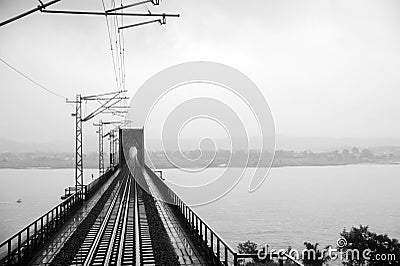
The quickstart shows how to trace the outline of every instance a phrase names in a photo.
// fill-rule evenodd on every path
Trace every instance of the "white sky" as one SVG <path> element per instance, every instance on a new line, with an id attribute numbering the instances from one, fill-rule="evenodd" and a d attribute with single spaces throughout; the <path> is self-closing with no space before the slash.
<path id="1" fill-rule="evenodd" d="M 231 65 L 249 76 L 260 87 L 273 112 L 277 132 L 286 135 L 305 136 L 360 137 L 400 137 L 400 4 L 398 0 L 386 1 L 324 1 L 279 1 L 163 0 L 159 6 L 149 8 L 154 12 L 181 13 L 181 19 L 169 18 L 167 24 L 161 27 L 155 24 L 125 31 L 127 88 L 130 95 L 147 79 L 157 72 L 174 64 L 195 60 L 209 60 Z M 0 57 L 45 86 L 70 98 L 74 98 L 76 93 L 91 94 L 115 90 L 114 75 L 105 21 L 104 17 L 85 17 L 37 13 L 0 28 Z M 68 140 L 74 137 L 74 121 L 70 114 L 74 107 L 41 90 L 12 71 L 0 62 L 0 101 L 1 123 L 0 138 L 24 141 L 37 141 Z M 0 21 L 38 5 L 34 0 L 0 0 Z M 64 0 L 51 8 L 64 9 L 102 10 L 101 0 Z M 95 137 L 92 124 L 96 119 L 86 125 L 86 137 Z M 143 6 L 132 10 L 147 12 Z"/>

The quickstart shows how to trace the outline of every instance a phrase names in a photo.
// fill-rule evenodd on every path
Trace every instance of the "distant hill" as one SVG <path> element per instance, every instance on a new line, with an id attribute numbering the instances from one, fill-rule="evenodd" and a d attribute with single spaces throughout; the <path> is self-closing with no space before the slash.
<path id="1" fill-rule="evenodd" d="M 276 141 L 277 149 L 302 151 L 301 150 L 323 151 L 327 151 L 337 149 L 349 148 L 354 147 L 368 148 L 381 147 L 400 147 L 400 138 L 343 138 L 321 137 L 297 137 L 281 135 L 277 135 Z"/>
<path id="2" fill-rule="evenodd" d="M 276 149 L 300 151 L 309 150 L 319 152 L 326 151 L 330 151 L 338 149 L 351 148 L 355 146 L 361 148 L 390 147 L 400 147 L 400 138 L 343 138 L 321 137 L 297 137 L 282 135 L 276 135 Z M 179 143 L 181 148 L 184 150 L 191 150 L 198 149 L 198 141 L 193 139 L 181 139 Z M 151 140 L 146 140 L 146 148 L 153 151 L 162 150 L 162 145 L 161 140 L 149 139 Z M 262 137 L 250 137 L 250 148 L 254 149 L 260 147 L 262 143 Z M 229 149 L 229 143 L 228 139 L 216 139 L 215 142 L 220 149 Z"/>
<path id="3" fill-rule="evenodd" d="M 300 151 L 309 150 L 318 152 L 325 151 L 330 151 L 338 149 L 350 148 L 355 146 L 361 148 L 374 148 L 385 147 L 385 151 L 389 147 L 400 147 L 400 138 L 343 138 L 321 137 L 297 137 L 281 135 L 277 135 L 276 140 L 276 149 Z M 64 141 L 56 141 L 37 143 L 0 139 L 0 153 L 9 152 L 19 153 L 24 152 L 73 152 L 75 145 L 74 140 Z M 84 152 L 96 152 L 98 148 L 97 138 L 92 137 L 84 140 Z M 193 150 L 198 149 L 198 141 L 194 139 L 181 139 L 180 142 L 181 149 L 186 150 Z M 162 145 L 161 140 L 149 139 L 146 142 L 146 149 L 153 151 L 157 151 L 162 150 Z M 229 140 L 220 138 L 215 140 L 219 149 L 229 149 Z M 259 147 L 262 142 L 260 137 L 252 137 L 250 141 L 251 145 L 250 148 L 255 149 Z M 107 148 L 108 141 L 106 138 L 105 144 Z M 243 143 L 239 147 L 243 149 Z"/>
<path id="4" fill-rule="evenodd" d="M 70 141 L 55 141 L 39 143 L 23 142 L 16 141 L 4 139 L 0 139 L 0 153 L 11 152 L 17 153 L 28 152 L 53 152 L 57 153 L 68 152 L 74 152 L 75 144 L 73 139 Z M 97 151 L 97 139 L 89 139 L 85 141 L 84 152 L 90 152 Z"/>

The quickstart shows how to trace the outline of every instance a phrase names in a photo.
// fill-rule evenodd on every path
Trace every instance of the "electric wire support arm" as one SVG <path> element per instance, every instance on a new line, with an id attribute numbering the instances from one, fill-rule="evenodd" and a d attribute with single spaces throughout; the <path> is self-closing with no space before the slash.
<path id="1" fill-rule="evenodd" d="M 22 18 L 31 14 L 35 12 L 44 10 L 47 7 L 56 3 L 60 2 L 62 0 L 54 0 L 44 4 L 43 2 L 39 1 L 40 5 L 37 6 L 37 7 L 27 11 L 14 17 L 2 22 L 0 22 L 0 27 L 10 23 L 14 21 Z"/>
<path id="2" fill-rule="evenodd" d="M 105 135 L 103 135 L 104 129 L 104 125 L 119 125 L 123 124 L 123 121 L 103 121 L 100 119 L 98 123 L 94 123 L 93 125 L 98 127 L 98 130 L 95 132 L 98 133 L 99 149 L 99 176 L 101 176 L 105 173 L 104 168 L 104 143 L 103 139 L 108 136 L 109 136 L 109 133 Z M 118 146 L 116 145 L 115 151 L 118 152 L 117 149 Z M 126 106 L 115 106 L 118 107 L 128 107 Z M 118 138 L 114 140 L 117 142 Z M 115 157 L 117 153 L 113 156 Z"/>
<path id="3" fill-rule="evenodd" d="M 128 91 L 122 90 L 120 91 L 113 92 L 87 96 L 83 96 L 78 94 L 75 101 L 71 101 L 67 100 L 67 103 L 73 103 L 76 105 L 75 112 L 71 115 L 75 117 L 75 172 L 75 188 L 76 192 L 80 192 L 82 197 L 84 196 L 83 165 L 83 148 L 82 133 L 83 129 L 82 126 L 83 122 L 86 122 L 98 115 L 118 104 L 123 100 L 130 99 L 127 97 L 121 95 Z M 99 102 L 100 106 L 93 111 L 88 115 L 84 117 L 82 115 L 82 101 L 95 101 Z"/>
<path id="4" fill-rule="evenodd" d="M 103 16 L 106 18 L 110 41 L 117 86 L 118 89 L 125 87 L 125 69 L 123 56 L 124 48 L 117 50 L 122 56 L 121 61 L 117 59 L 118 69 L 118 75 L 114 61 L 113 46 L 111 40 L 110 31 L 108 27 L 108 16 L 113 16 L 116 20 L 116 28 L 120 34 L 117 39 L 123 37 L 123 29 L 154 23 L 165 24 L 168 17 L 180 17 L 180 14 L 152 13 L 149 9 L 147 13 L 141 13 L 123 12 L 125 9 L 151 2 L 154 5 L 159 5 L 160 0 L 144 0 L 134 3 L 123 5 L 106 10 L 103 3 L 104 11 L 100 11 L 50 10 L 46 8 L 48 7 L 61 1 L 62 0 L 54 0 L 44 3 L 40 0 L 38 0 L 39 4 L 38 6 L 3 22 L 0 22 L 0 27 L 22 18 L 38 11 L 44 14 L 63 14 L 78 15 Z M 81 191 L 82 198 L 84 197 L 83 192 L 84 187 L 83 176 L 83 156 L 82 123 L 90 120 L 100 114 L 104 113 L 119 116 L 124 116 L 128 110 L 124 109 L 116 108 L 118 103 L 129 98 L 120 96 L 126 90 L 121 90 L 116 92 L 107 93 L 88 96 L 76 95 L 76 101 L 70 101 L 67 98 L 67 103 L 72 103 L 76 104 L 75 113 L 71 114 L 75 117 L 75 151 L 76 155 L 75 160 L 75 192 Z M 100 103 L 100 106 L 85 117 L 82 116 L 82 101 L 96 101 Z M 138 17 L 157 18 L 155 19 L 128 25 L 123 25 L 123 17 Z M 118 18 L 121 18 L 121 26 L 118 25 Z M 115 158 L 111 158 L 110 162 L 112 166 Z M 122 44 L 116 40 L 116 47 Z M 109 137 L 114 139 L 114 132 Z M 111 145 L 114 150 L 114 140 Z"/>
<path id="5" fill-rule="evenodd" d="M 116 164 L 117 159 L 116 157 L 118 153 L 119 148 L 118 145 L 119 140 L 118 138 L 118 134 L 116 134 L 117 131 L 113 129 L 112 129 L 103 137 L 109 137 L 109 141 L 110 155 L 109 154 L 110 160 L 110 168 L 114 167 Z"/>
<path id="6" fill-rule="evenodd" d="M 94 126 L 98 126 L 98 130 L 96 132 L 99 136 L 99 177 L 101 177 L 104 173 L 104 159 L 103 152 L 104 154 L 103 143 L 103 127 L 102 120 L 100 119 L 98 124 L 93 124 Z"/>
<path id="7" fill-rule="evenodd" d="M 103 12 L 95 11 L 66 10 L 53 10 L 45 9 L 49 6 L 57 3 L 62 0 L 53 0 L 44 4 L 41 0 L 37 0 L 39 1 L 39 5 L 32 9 L 18 15 L 2 22 L 0 22 L 0 27 L 22 18 L 38 11 L 42 13 L 55 14 L 83 15 L 98 16 L 110 16 L 143 17 L 160 17 L 161 19 L 152 20 L 133 24 L 127 26 L 119 27 L 118 30 L 158 22 L 162 25 L 166 24 L 166 17 L 180 17 L 179 14 L 153 13 L 150 12 L 146 13 L 130 13 L 116 12 L 132 7 L 148 3 L 150 2 L 154 5 L 159 5 L 160 0 L 146 0 L 107 10 Z"/>

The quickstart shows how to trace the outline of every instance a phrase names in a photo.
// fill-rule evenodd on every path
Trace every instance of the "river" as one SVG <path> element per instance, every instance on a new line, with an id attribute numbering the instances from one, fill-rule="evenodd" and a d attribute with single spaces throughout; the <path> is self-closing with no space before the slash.
<path id="1" fill-rule="evenodd" d="M 285 248 L 290 245 L 301 250 L 305 241 L 318 242 L 322 245 L 335 245 L 341 231 L 360 224 L 369 225 L 371 230 L 378 233 L 386 233 L 391 237 L 400 238 L 400 165 L 349 165 L 347 166 L 292 167 L 273 168 L 264 184 L 254 193 L 248 193 L 247 188 L 251 174 L 246 172 L 239 184 L 228 194 L 217 201 L 194 209 L 206 221 L 232 246 L 236 247 L 239 242 L 251 240 L 259 244 L 267 244 L 272 248 Z M 65 187 L 74 184 L 74 169 L 68 169 L 0 169 L 0 242 L 4 240 L 58 203 Z M 168 182 L 181 182 L 190 177 L 177 169 L 169 169 L 162 171 Z M 209 178 L 221 172 L 222 169 L 211 168 L 194 176 Z M 85 170 L 86 182 L 90 181 L 92 172 L 97 176 L 97 170 Z M 183 199 L 189 201 L 189 196 L 175 188 L 181 194 Z M 19 198 L 22 203 L 16 203 Z"/>
<path id="2" fill-rule="evenodd" d="M 249 193 L 247 188 L 252 174 L 246 173 L 238 185 L 229 193 L 217 201 L 201 207 L 194 207 L 195 211 L 211 225 L 232 247 L 236 247 L 239 242 L 250 240 L 262 245 L 266 244 L 275 249 L 291 247 L 303 250 L 305 241 L 314 243 L 318 242 L 323 247 L 327 245 L 335 246 L 340 233 L 344 228 L 349 229 L 354 226 L 369 225 L 371 230 L 375 232 L 388 235 L 393 238 L 400 239 L 400 165 L 346 165 L 348 166 L 292 167 L 272 168 L 266 180 L 260 188 L 254 193 Z M 182 182 L 187 175 L 176 169 L 164 170 L 164 177 L 171 182 L 177 183 Z M 221 170 L 219 169 L 209 169 L 197 175 L 216 176 Z M 190 196 L 185 194 L 175 187 L 175 191 L 188 201 Z"/>

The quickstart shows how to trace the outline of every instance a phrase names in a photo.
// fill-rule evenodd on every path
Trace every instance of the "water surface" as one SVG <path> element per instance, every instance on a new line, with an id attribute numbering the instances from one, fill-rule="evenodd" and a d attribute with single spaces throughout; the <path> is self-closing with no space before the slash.
<path id="1" fill-rule="evenodd" d="M 390 237 L 400 238 L 400 165 L 350 165 L 348 166 L 299 167 L 273 168 L 264 184 L 254 193 L 248 193 L 247 189 L 251 172 L 246 172 L 242 180 L 229 194 L 217 201 L 201 207 L 194 207 L 195 211 L 213 227 L 232 247 L 236 247 L 239 242 L 251 240 L 261 244 L 268 244 L 272 248 L 284 248 L 290 245 L 302 250 L 304 241 L 318 242 L 322 245 L 334 245 L 344 227 L 349 228 L 361 224 L 370 226 L 371 230 L 380 233 L 387 233 Z M 74 169 L 53 169 L 49 170 L 35 169 L 16 170 L 12 169 L 0 169 L 0 241 L 4 240 L 50 209 L 61 201 L 60 197 L 65 187 L 74 184 Z M 223 169 L 212 168 L 198 174 L 189 175 L 176 169 L 163 170 L 163 173 L 167 180 L 175 183 L 192 184 L 196 182 L 200 183 L 216 177 Z M 91 173 L 97 176 L 97 170 L 85 170 L 86 184 L 91 178 Z M 188 202 L 191 197 L 175 186 L 175 190 Z M 21 204 L 16 202 L 19 198 L 23 199 Z"/>
<path id="2" fill-rule="evenodd" d="M 60 196 L 64 193 L 64 189 L 75 184 L 74 177 L 75 169 L 0 169 L 0 242 L 2 242 L 61 202 Z M 84 171 L 84 183 L 86 184 L 91 181 L 92 175 L 98 176 L 98 169 L 88 169 Z M 15 202 L 21 198 L 21 203 Z"/>
<path id="3" fill-rule="evenodd" d="M 378 233 L 385 233 L 392 237 L 400 239 L 400 165 L 349 165 L 347 166 L 293 167 L 273 168 L 264 184 L 254 193 L 248 193 L 247 189 L 251 175 L 246 172 L 240 183 L 227 195 L 217 201 L 202 207 L 197 207 L 193 209 L 213 227 L 231 246 L 236 247 L 239 242 L 250 240 L 276 248 L 285 248 L 290 245 L 295 248 L 303 248 L 304 241 L 319 242 L 322 246 L 329 245 L 335 245 L 340 232 L 345 228 L 349 229 L 353 226 L 364 225 L 369 225 L 371 230 Z M 188 176 L 177 169 L 163 170 L 166 180 L 176 183 L 182 182 L 186 185 Z M 221 169 L 209 169 L 196 176 L 201 180 L 201 175 L 207 175 L 202 179 L 207 179 L 220 173 Z M 174 188 L 187 202 L 191 196 L 175 186 Z"/>

